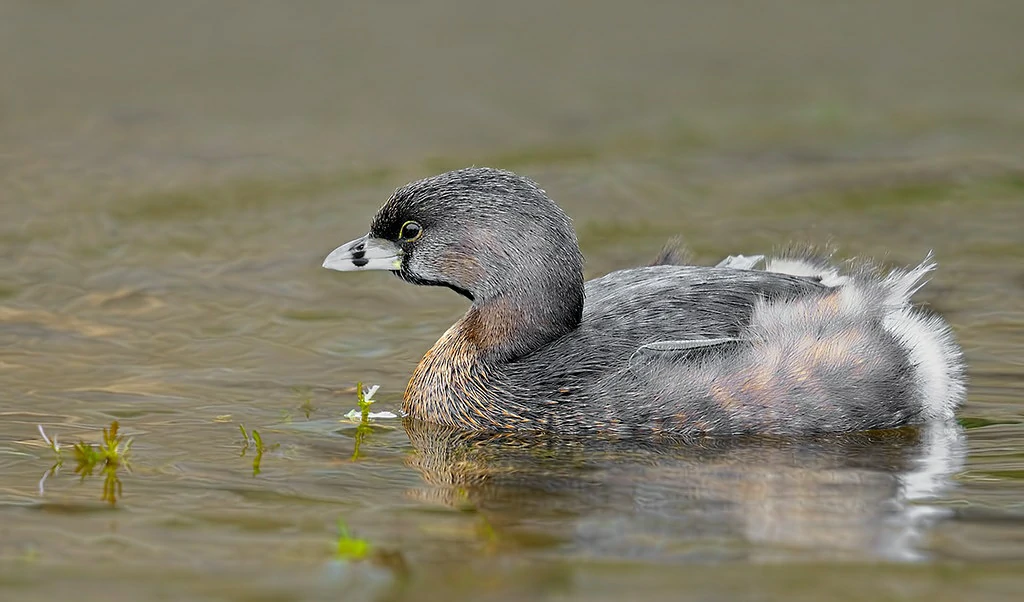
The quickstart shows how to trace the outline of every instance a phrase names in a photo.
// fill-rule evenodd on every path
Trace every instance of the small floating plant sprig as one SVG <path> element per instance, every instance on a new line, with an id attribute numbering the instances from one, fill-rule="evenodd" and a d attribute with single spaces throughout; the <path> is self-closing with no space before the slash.
<path id="1" fill-rule="evenodd" d="M 340 560 L 349 561 L 357 561 L 365 559 L 370 551 L 370 545 L 367 540 L 355 537 L 351 535 L 347 526 L 343 520 L 338 519 L 337 524 L 337 536 L 335 550 L 335 557 Z"/>
<path id="2" fill-rule="evenodd" d="M 115 419 L 108 428 L 103 428 L 103 437 L 100 443 L 96 445 L 90 444 L 80 441 L 73 446 L 74 455 L 79 465 L 87 467 L 90 471 L 93 467 L 112 465 L 116 466 L 127 465 L 127 459 L 133 440 L 119 433 L 119 423 Z"/>
<path id="3" fill-rule="evenodd" d="M 255 454 L 253 457 L 253 477 L 259 475 L 261 471 L 261 463 L 264 452 L 268 450 L 277 449 L 281 445 L 278 443 L 268 446 L 264 443 L 259 431 L 255 429 L 247 432 L 244 424 L 239 424 L 239 428 L 243 438 L 243 447 L 240 455 L 243 457 L 250 448 L 255 449 Z"/>
<path id="4" fill-rule="evenodd" d="M 375 385 L 364 389 L 362 382 L 357 382 L 356 387 L 356 391 L 358 408 L 350 410 L 344 417 L 350 421 L 355 422 L 365 423 L 375 419 L 390 419 L 399 417 L 395 413 L 388 411 L 374 412 L 370 412 L 370 407 L 376 401 L 372 398 L 379 389 L 379 385 Z"/>
<path id="5" fill-rule="evenodd" d="M 396 414 L 389 411 L 371 412 L 370 407 L 374 403 L 373 396 L 379 389 L 379 385 L 375 385 L 365 390 L 361 382 L 356 382 L 356 389 L 358 409 L 353 409 L 344 416 L 347 421 L 356 423 L 355 439 L 353 453 L 351 459 L 356 460 L 361 457 L 360 448 L 365 438 L 374 428 L 371 424 L 371 420 L 397 418 Z"/>
<path id="6" fill-rule="evenodd" d="M 370 564 L 380 568 L 386 569 L 399 579 L 406 579 L 409 575 L 409 567 L 402 550 L 376 545 L 365 539 L 358 537 L 351 533 L 343 520 L 337 519 L 337 532 L 333 554 L 334 566 L 342 567 L 365 561 Z"/>
<path id="7" fill-rule="evenodd" d="M 131 467 L 127 460 L 134 440 L 126 437 L 119 432 L 119 423 L 115 419 L 108 428 L 103 428 L 103 435 L 99 444 L 92 444 L 80 441 L 71 447 L 76 462 L 75 473 L 80 475 L 82 480 L 92 475 L 98 466 L 105 478 L 101 499 L 113 505 L 123 494 L 122 483 L 117 471 L 122 467 L 130 471 Z M 46 479 L 58 473 L 64 462 L 64 449 L 61 445 L 56 434 L 51 439 L 46 433 L 41 425 L 37 425 L 38 430 L 44 441 L 55 455 L 55 463 L 43 476 L 39 482 L 39 494 L 43 496 Z"/>

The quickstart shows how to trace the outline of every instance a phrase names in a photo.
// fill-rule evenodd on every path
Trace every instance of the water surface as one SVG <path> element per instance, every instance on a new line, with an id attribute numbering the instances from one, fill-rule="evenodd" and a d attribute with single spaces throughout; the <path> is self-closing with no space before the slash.
<path id="1" fill-rule="evenodd" d="M 245 3 L 6 2 L 0 8 L 0 460 L 0 591 L 5 599 L 523 599 L 724 598 L 993 600 L 1012 597 L 1024 587 L 1024 107 L 1024 8 L 1009 2 L 956 3 L 870 2 L 838 9 L 789 0 L 760 15 L 754 5 L 571 3 L 526 2 L 499 8 L 449 0 L 427 6 Z M 590 276 L 650 261 L 667 238 L 681 234 L 700 263 L 804 240 L 897 264 L 915 264 L 933 249 L 941 269 L 919 298 L 949 319 L 966 351 L 971 381 L 961 426 L 823 438 L 714 441 L 691 448 L 542 438 L 478 440 L 430 427 L 387 422 L 364 436 L 341 418 L 355 406 L 355 382 L 380 384 L 375 409 L 395 410 L 414 363 L 466 306 L 450 291 L 410 287 L 385 274 L 339 275 L 318 267 L 328 250 L 364 232 L 373 212 L 395 186 L 436 171 L 472 164 L 510 168 L 534 176 L 575 219 Z M 130 470 L 81 477 L 70 457 L 57 472 L 36 425 L 63 442 L 96 441 L 113 419 L 133 441 Z M 353 564 L 337 558 L 337 520 L 371 545 L 370 559 Z M 238 425 L 258 430 L 268 447 L 254 472 L 254 449 L 245 449 Z"/>

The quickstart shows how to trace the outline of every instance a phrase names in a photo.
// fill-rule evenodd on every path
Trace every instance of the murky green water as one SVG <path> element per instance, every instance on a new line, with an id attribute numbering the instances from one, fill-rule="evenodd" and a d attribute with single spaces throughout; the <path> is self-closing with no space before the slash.
<path id="1" fill-rule="evenodd" d="M 417 7 L 397 3 L 3 2 L 0 7 L 0 595 L 4 600 L 97 599 L 155 600 L 462 599 L 1014 599 L 1024 587 L 1024 70 L 1024 5 L 1006 2 L 870 2 L 826 9 L 816 2 L 641 5 L 527 2 L 488 7 L 450 0 Z M 934 249 L 942 268 L 922 298 L 949 318 L 966 350 L 972 383 L 961 430 L 936 429 L 813 440 L 742 440 L 691 447 L 638 449 L 564 440 L 470 442 L 452 433 L 388 423 L 363 436 L 340 418 L 355 406 L 355 382 L 380 384 L 376 409 L 395 409 L 414 362 L 466 307 L 454 293 L 410 287 L 385 274 L 339 275 L 318 267 L 326 251 L 360 233 L 390 190 L 412 178 L 466 164 L 491 164 L 531 174 L 575 217 L 590 276 L 648 261 L 668 237 L 681 233 L 702 262 L 800 240 L 837 243 L 844 252 L 912 264 Z M 129 468 L 76 475 L 70 443 L 97 440 L 113 419 L 133 441 Z M 370 544 L 369 560 L 350 564 L 338 559 L 338 519 Z M 266 446 L 254 475 L 255 449 L 245 449 L 238 425 L 259 431 Z M 65 445 L 65 464 L 56 471 L 37 424 Z"/>

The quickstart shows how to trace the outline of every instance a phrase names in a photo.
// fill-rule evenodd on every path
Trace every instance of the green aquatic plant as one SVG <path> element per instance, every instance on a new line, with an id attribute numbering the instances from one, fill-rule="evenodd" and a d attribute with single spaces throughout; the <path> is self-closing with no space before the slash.
<path id="1" fill-rule="evenodd" d="M 115 419 L 108 428 L 104 428 L 102 440 L 99 444 L 91 444 L 81 441 L 73 445 L 72 449 L 76 462 L 75 472 L 82 480 L 93 475 L 98 466 L 104 476 L 102 500 L 114 505 L 123 494 L 123 485 L 118 472 L 121 467 L 130 470 L 128 457 L 133 440 L 119 433 L 119 424 Z M 58 473 L 63 464 L 64 456 L 56 434 L 50 439 L 40 424 L 38 430 L 49 448 L 54 452 L 56 458 L 55 463 L 44 475 L 39 484 L 39 494 L 43 495 L 45 482 L 47 478 Z"/>
<path id="2" fill-rule="evenodd" d="M 367 435 L 372 432 L 374 428 L 371 424 L 372 420 L 379 418 L 393 418 L 397 417 L 394 413 L 385 411 L 381 412 L 370 412 L 370 407 L 374 403 L 373 396 L 379 388 L 379 385 L 374 385 L 368 389 L 364 389 L 362 382 L 357 382 L 356 387 L 358 410 L 354 409 L 346 414 L 345 418 L 356 423 L 355 439 L 352 460 L 356 460 L 361 457 L 360 448 Z"/>
<path id="3" fill-rule="evenodd" d="M 370 551 L 370 545 L 368 541 L 351 536 L 347 526 L 343 520 L 338 519 L 337 524 L 337 541 L 335 551 L 335 558 L 347 561 L 357 561 L 365 559 L 368 555 Z"/>
<path id="4" fill-rule="evenodd" d="M 351 410 L 343 417 L 347 420 L 353 422 L 369 422 L 376 419 L 390 419 L 399 417 L 394 413 L 389 411 L 371 412 L 370 407 L 376 401 L 372 398 L 379 389 L 379 384 L 365 389 L 360 381 L 356 387 L 358 409 Z"/>
<path id="5" fill-rule="evenodd" d="M 90 444 L 80 441 L 73 446 L 73 451 L 79 466 L 87 466 L 90 472 L 94 466 L 119 466 L 126 463 L 133 440 L 119 433 L 119 423 L 115 419 L 108 428 L 103 428 L 103 437 L 101 442 L 97 445 Z"/>
<path id="6" fill-rule="evenodd" d="M 371 417 L 370 407 L 374 403 L 373 396 L 380 387 L 376 384 L 368 390 L 364 389 L 362 382 L 356 382 L 356 392 L 358 409 L 351 410 L 345 417 L 351 420 L 355 420 L 358 418 L 359 422 L 364 423 L 368 422 Z"/>
<path id="7" fill-rule="evenodd" d="M 130 469 L 127 459 L 133 440 L 119 433 L 119 424 L 115 419 L 108 428 L 104 428 L 102 441 L 97 445 L 88 444 L 82 441 L 75 444 L 73 448 L 77 463 L 75 471 L 84 480 L 87 476 L 92 476 L 95 468 L 99 466 L 104 477 L 103 491 L 101 499 L 113 505 L 123 496 L 123 485 L 117 470 L 122 466 Z"/>
<path id="8" fill-rule="evenodd" d="M 369 418 L 369 408 L 374 401 L 372 399 L 373 394 L 376 392 L 377 386 L 375 386 L 373 391 L 367 396 L 365 391 L 364 391 L 362 382 L 357 382 L 356 387 L 357 402 L 360 412 L 361 422 L 367 422 Z"/>
<path id="9" fill-rule="evenodd" d="M 80 462 L 76 467 L 74 472 L 80 475 L 81 480 L 93 476 L 96 467 L 101 465 L 101 473 L 104 478 L 101 500 L 108 502 L 111 505 L 115 505 L 118 499 L 123 498 L 123 484 L 117 471 L 121 465 L 112 463 L 102 464 L 84 463 Z"/>
<path id="10" fill-rule="evenodd" d="M 339 565 L 343 565 L 357 562 L 366 562 L 389 571 L 399 580 L 404 581 L 409 577 L 409 569 L 407 561 L 400 550 L 384 548 L 373 544 L 364 539 L 353 536 L 343 520 L 338 519 L 336 540 L 334 550 L 334 562 Z"/>
<path id="11" fill-rule="evenodd" d="M 253 477 L 257 476 L 261 471 L 261 463 L 264 452 L 270 449 L 277 449 L 281 444 L 274 444 L 270 446 L 265 445 L 259 431 L 255 429 L 247 432 L 243 424 L 239 424 L 239 428 L 243 438 L 243 446 L 240 457 L 244 457 L 249 449 L 255 449 L 255 454 L 253 457 Z"/>
<path id="12" fill-rule="evenodd" d="M 354 461 L 362 457 L 360 450 L 362 444 L 365 438 L 374 429 L 366 422 L 360 422 L 356 427 L 353 452 L 351 458 Z"/>

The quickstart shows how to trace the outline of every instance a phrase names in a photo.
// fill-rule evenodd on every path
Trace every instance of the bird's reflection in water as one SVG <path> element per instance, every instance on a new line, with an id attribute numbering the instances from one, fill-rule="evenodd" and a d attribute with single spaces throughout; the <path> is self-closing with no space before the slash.
<path id="1" fill-rule="evenodd" d="M 926 556 L 923 539 L 931 525 L 948 513 L 942 506 L 928 505 L 952 486 L 951 477 L 962 466 L 965 450 L 961 428 L 954 424 L 847 435 L 797 439 L 781 438 L 709 439 L 696 444 L 570 439 L 563 437 L 470 434 L 431 424 L 407 422 L 405 426 L 415 449 L 408 462 L 420 471 L 428 485 L 411 494 L 437 503 L 478 510 L 498 536 L 555 548 L 559 553 L 588 556 L 657 557 L 704 562 L 731 560 L 763 561 L 830 558 L 915 560 Z"/>

